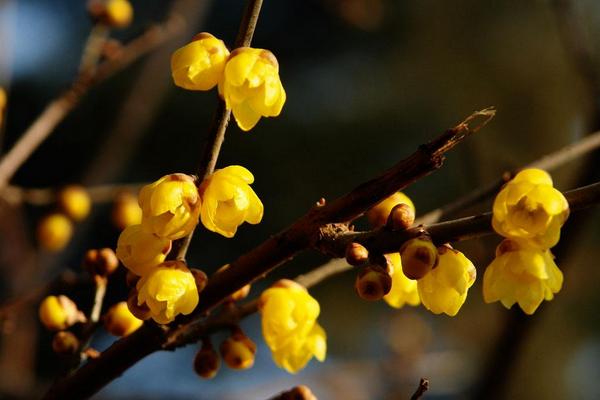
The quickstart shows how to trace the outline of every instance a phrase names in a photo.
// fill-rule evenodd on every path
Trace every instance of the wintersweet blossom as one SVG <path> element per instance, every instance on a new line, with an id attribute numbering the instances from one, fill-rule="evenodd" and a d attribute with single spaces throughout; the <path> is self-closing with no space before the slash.
<path id="1" fill-rule="evenodd" d="M 151 318 L 158 323 L 162 324 L 166 324 L 174 320 L 177 315 L 182 314 L 186 315 L 191 313 L 195 308 L 199 300 L 199 296 L 194 277 L 190 271 L 182 261 L 168 261 L 159 265 L 155 268 L 147 275 L 143 276 L 136 284 L 136 288 L 138 292 L 138 307 L 144 304 L 149 308 Z"/>
<path id="2" fill-rule="evenodd" d="M 216 86 L 223 77 L 226 62 L 229 56 L 229 51 L 222 40 L 216 38 L 209 33 L 203 32 L 196 35 L 191 42 L 175 51 L 171 58 L 171 67 L 173 79 L 176 85 L 189 90 L 200 90 L 204 91 L 209 90 Z"/>
<path id="3" fill-rule="evenodd" d="M 279 76 L 279 64 L 274 55 L 268 50 L 243 47 L 237 49 L 232 52 L 224 70 L 224 78 L 219 83 L 219 92 L 225 101 L 227 108 L 232 110 L 233 115 L 240 129 L 248 131 L 257 124 L 261 116 L 266 117 L 278 116 L 281 111 L 286 100 L 286 94 Z"/>
<path id="4" fill-rule="evenodd" d="M 234 236 L 239 225 L 245 222 L 252 224 L 257 224 L 262 220 L 264 208 L 261 201 L 249 185 L 254 182 L 254 176 L 246 168 L 239 166 L 230 166 L 216 171 L 201 184 L 200 191 L 202 196 L 201 221 L 206 228 L 229 238 Z"/>
<path id="5" fill-rule="evenodd" d="M 420 304 L 420 300 L 417 287 L 417 281 L 407 278 L 404 274 L 402 268 L 401 258 L 399 253 L 393 253 L 385 255 L 393 265 L 392 280 L 392 286 L 390 292 L 384 296 L 384 299 L 389 306 L 396 308 L 400 308 L 407 304 L 415 306 Z"/>
<path id="6" fill-rule="evenodd" d="M 146 230 L 162 237 L 174 240 L 187 236 L 197 225 L 200 212 L 201 200 L 193 177 L 180 173 L 174 173 L 163 177 L 151 184 L 144 186 L 141 190 L 139 196 L 139 203 L 142 210 L 142 227 Z"/>
<path id="7" fill-rule="evenodd" d="M 69 298 L 63 295 L 55 296 L 51 295 L 46 297 L 41 303 L 38 312 L 40 320 L 45 327 L 50 330 L 63 330 L 79 322 L 85 322 L 86 318 L 82 312 L 78 310 L 77 305 Z"/>
<path id="8" fill-rule="evenodd" d="M 146 231 L 139 224 L 127 227 L 120 235 L 118 240 L 116 254 L 126 268 L 135 274 L 140 276 L 148 274 L 155 267 L 164 261 L 171 248 L 171 241 Z"/>
<path id="9" fill-rule="evenodd" d="M 518 242 L 506 239 L 496 248 L 496 257 L 485 271 L 483 281 L 483 290 L 484 300 L 488 303 L 499 301 L 508 309 L 517 302 L 525 313 L 532 315 L 543 300 L 552 300 L 555 294 L 560 291 L 563 281 L 563 274 L 554 262 L 553 256 L 549 250 L 542 250 L 526 246 Z"/>
<path id="10" fill-rule="evenodd" d="M 466 258 L 462 253 L 446 245 L 438 247 L 439 257 L 438 265 L 422 278 L 417 281 L 418 290 L 421 301 L 426 308 L 436 314 L 444 313 L 450 316 L 455 316 L 465 301 L 467 296 L 468 289 L 473 285 L 476 277 L 476 271 L 471 261 Z"/>
<path id="11" fill-rule="evenodd" d="M 104 326 L 107 331 L 116 336 L 126 336 L 132 333 L 142 326 L 143 321 L 135 317 L 128 308 L 126 301 L 122 301 L 111 307 L 103 318 Z"/>
<path id="12" fill-rule="evenodd" d="M 61 250 L 66 246 L 72 237 L 73 229 L 73 224 L 63 213 L 52 213 L 41 220 L 37 227 L 36 234 L 38 241 L 43 248 L 49 251 L 54 252 Z"/>
<path id="13" fill-rule="evenodd" d="M 507 183 L 497 196 L 493 205 L 493 213 L 492 226 L 497 233 L 507 238 L 526 242 L 529 246 L 533 246 L 539 249 L 547 249 L 553 247 L 559 241 L 561 228 L 569 215 L 569 205 L 563 194 L 552 186 L 552 179 L 546 172 L 538 169 L 526 169 L 517 174 L 513 180 Z"/>
<path id="14" fill-rule="evenodd" d="M 262 330 L 265 341 L 272 352 L 274 362 L 280 367 L 291 373 L 295 373 L 302 369 L 314 355 L 319 361 L 324 361 L 326 354 L 326 335 L 323 329 L 316 321 L 320 311 L 319 303 L 312 297 L 304 287 L 292 281 L 283 280 L 263 292 L 259 300 L 259 307 L 262 319 Z"/>

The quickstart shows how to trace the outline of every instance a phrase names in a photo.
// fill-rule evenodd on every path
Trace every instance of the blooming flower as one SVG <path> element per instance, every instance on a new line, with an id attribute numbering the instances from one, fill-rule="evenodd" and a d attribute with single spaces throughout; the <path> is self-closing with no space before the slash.
<path id="1" fill-rule="evenodd" d="M 140 276 L 148 274 L 153 268 L 164 261 L 171 248 L 171 241 L 144 230 L 141 225 L 133 225 L 126 228 L 120 235 L 118 240 L 116 254 L 120 261 L 133 273 Z"/>
<path id="2" fill-rule="evenodd" d="M 418 292 L 422 303 L 429 310 L 436 314 L 444 313 L 450 316 L 455 316 L 465 301 L 468 289 L 473 285 L 476 277 L 476 270 L 472 263 L 460 252 L 447 246 L 442 246 L 438 247 L 439 257 L 438 265 L 422 278 L 417 281 Z"/>
<path id="3" fill-rule="evenodd" d="M 397 205 L 402 203 L 406 204 L 412 208 L 413 212 L 415 211 L 414 205 L 410 198 L 402 192 L 396 192 L 370 209 L 366 214 L 370 224 L 375 228 L 378 228 L 386 224 L 389 215 L 392 209 Z"/>
<path id="4" fill-rule="evenodd" d="M 200 210 L 201 200 L 193 178 L 185 174 L 177 173 L 164 176 L 151 184 L 144 186 L 141 190 L 139 196 L 139 203 L 142 210 L 142 227 L 146 230 L 162 237 L 174 240 L 188 235 L 197 226 Z"/>
<path id="5" fill-rule="evenodd" d="M 142 326 L 143 321 L 135 317 L 130 311 L 125 300 L 116 304 L 110 308 L 104 317 L 104 326 L 107 331 L 116 336 L 127 336 Z"/>
<path id="6" fill-rule="evenodd" d="M 223 42 L 207 32 L 202 32 L 194 37 L 192 42 L 180 48 L 174 52 L 171 58 L 171 67 L 173 79 L 176 85 L 189 90 L 209 90 L 216 86 L 223 76 L 226 62 L 229 56 L 229 51 Z"/>
<path id="7" fill-rule="evenodd" d="M 543 300 L 552 300 L 555 294 L 561 289 L 563 281 L 563 275 L 555 263 L 549 250 L 541 250 L 507 239 L 502 242 L 496 249 L 496 257 L 484 272 L 483 289 L 484 300 L 488 303 L 499 301 L 508 309 L 517 302 L 525 313 L 532 315 Z"/>
<path id="8" fill-rule="evenodd" d="M 262 330 L 265 341 L 271 350 L 275 364 L 291 373 L 295 373 L 302 369 L 314 355 L 320 361 L 324 361 L 326 354 L 326 334 L 316 320 L 320 312 L 319 304 L 314 298 L 310 296 L 306 289 L 293 281 L 284 280 L 263 292 L 259 301 L 259 307 L 262 318 Z"/>
<path id="9" fill-rule="evenodd" d="M 195 308 L 199 300 L 198 292 L 194 277 L 182 261 L 168 261 L 159 265 L 155 268 L 147 275 L 143 276 L 136 284 L 136 288 L 138 292 L 138 305 L 145 304 L 149 308 L 152 319 L 158 323 L 165 324 L 173 321 L 178 314 L 190 314 Z"/>
<path id="10" fill-rule="evenodd" d="M 259 223 L 262 219 L 264 209 L 261 201 L 249 185 L 255 181 L 252 173 L 242 166 L 230 166 L 216 171 L 202 183 L 200 190 L 202 194 L 201 221 L 206 228 L 229 238 L 234 236 L 238 228 L 244 221 L 253 224 Z"/>
<path id="11" fill-rule="evenodd" d="M 239 128 L 247 132 L 256 125 L 261 116 L 268 117 L 279 115 L 286 100 L 286 94 L 279 76 L 279 65 L 274 55 L 268 50 L 243 47 L 233 51 L 225 67 L 224 78 L 219 83 L 219 92 L 225 101 L 227 109 L 231 109 Z"/>
<path id="12" fill-rule="evenodd" d="M 559 241 L 560 231 L 569 214 L 569 205 L 562 193 L 552 187 L 552 179 L 546 172 L 538 169 L 526 169 L 517 174 L 513 180 L 507 183 L 494 200 L 492 225 L 495 231 L 506 238 L 527 242 L 528 245 L 543 249 L 551 248 Z"/>
<path id="13" fill-rule="evenodd" d="M 85 314 L 78 310 L 77 305 L 70 299 L 63 295 L 59 296 L 47 296 L 40 305 L 39 310 L 39 317 L 41 322 L 47 329 L 54 330 L 63 330 L 79 322 L 86 322 Z"/>
<path id="14" fill-rule="evenodd" d="M 414 306 L 420 304 L 420 300 L 417 287 L 417 281 L 407 278 L 404 274 L 402 268 L 401 258 L 399 253 L 393 253 L 385 255 L 392 264 L 394 266 L 392 275 L 392 286 L 390 292 L 383 297 L 386 303 L 395 308 L 400 308 L 407 304 Z"/>

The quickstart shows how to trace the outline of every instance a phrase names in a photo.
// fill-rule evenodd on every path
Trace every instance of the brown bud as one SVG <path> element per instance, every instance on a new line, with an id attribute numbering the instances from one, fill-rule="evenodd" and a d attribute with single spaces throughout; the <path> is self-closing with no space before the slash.
<path id="1" fill-rule="evenodd" d="M 438 253 L 437 249 L 427 234 L 419 237 L 411 239 L 404 243 L 400 250 L 403 272 L 407 278 L 415 280 L 420 279 L 423 277 L 437 265 L 438 259 Z"/>
<path id="2" fill-rule="evenodd" d="M 369 252 L 365 247 L 358 243 L 352 242 L 347 246 L 345 254 L 346 260 L 349 264 L 353 266 L 357 266 L 362 264 L 368 261 L 369 256 Z"/>
<path id="3" fill-rule="evenodd" d="M 405 203 L 401 203 L 394 206 L 391 211 L 388 217 L 386 224 L 387 228 L 393 231 L 403 230 L 407 229 L 413 225 L 415 219 L 415 215 L 414 208 Z"/>
<path id="4" fill-rule="evenodd" d="M 138 292 L 134 287 L 130 292 L 127 301 L 127 305 L 131 313 L 137 318 L 141 320 L 148 320 L 151 316 L 151 312 L 147 305 L 144 303 L 140 305 L 138 303 Z"/>
<path id="5" fill-rule="evenodd" d="M 365 268 L 358 273 L 355 283 L 355 288 L 359 296 L 365 300 L 374 301 L 381 299 L 391 290 L 392 280 L 390 275 L 381 267 L 373 265 Z"/>
<path id="6" fill-rule="evenodd" d="M 229 338 L 222 342 L 220 348 L 220 354 L 227 366 L 233 369 L 247 369 L 252 367 L 254 363 L 256 348 L 255 343 L 239 330 L 232 334 Z"/>
<path id="7" fill-rule="evenodd" d="M 190 268 L 190 271 L 194 277 L 196 284 L 196 285 L 198 292 L 201 292 L 205 287 L 208 281 L 207 275 L 202 271 L 198 269 L 194 268 Z"/>
<path id="8" fill-rule="evenodd" d="M 54 352 L 58 354 L 68 355 L 75 354 L 79 349 L 80 344 L 78 338 L 72 333 L 68 331 L 60 331 L 54 335 L 52 342 L 52 347 Z"/>
<path id="9" fill-rule="evenodd" d="M 239 289 L 231 295 L 230 295 L 229 299 L 232 301 L 238 301 L 242 300 L 247 297 L 251 289 L 251 286 L 252 285 L 248 284 Z"/>
<path id="10" fill-rule="evenodd" d="M 119 264 L 118 258 L 113 250 L 109 248 L 104 248 L 100 249 L 92 249 L 87 251 L 84 257 L 83 266 L 91 275 L 98 275 L 107 276 L 113 273 L 118 268 Z"/>
<path id="11" fill-rule="evenodd" d="M 205 379 L 212 379 L 217 373 L 219 369 L 220 365 L 220 359 L 217 353 L 209 340 L 204 340 L 201 348 L 196 354 L 194 360 L 194 369 L 197 374 L 201 377 Z"/>
<path id="12" fill-rule="evenodd" d="M 288 391 L 281 393 L 272 400 L 318 400 L 317 398 L 307 386 L 303 385 L 300 385 L 295 387 Z"/>

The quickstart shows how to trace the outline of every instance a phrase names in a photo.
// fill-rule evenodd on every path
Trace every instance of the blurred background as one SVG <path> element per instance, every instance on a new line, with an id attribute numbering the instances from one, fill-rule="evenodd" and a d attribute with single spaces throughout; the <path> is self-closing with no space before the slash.
<path id="1" fill-rule="evenodd" d="M 243 225 L 232 241 L 199 228 L 188 256 L 189 264 L 211 273 L 303 215 L 321 196 L 331 200 L 404 158 L 416 148 L 479 109 L 496 105 L 498 114 L 490 124 L 450 153 L 444 167 L 406 190 L 420 214 L 443 205 L 523 165 L 600 129 L 599 43 L 600 31 L 600 3 L 592 0 L 562 1 L 456 1 L 333 0 L 265 1 L 252 45 L 269 49 L 277 56 L 288 99 L 280 118 L 264 119 L 248 134 L 231 123 L 217 167 L 240 163 L 257 177 L 253 187 L 265 204 L 265 216 L 260 226 Z M 321 304 L 320 322 L 328 333 L 328 358 L 322 365 L 314 360 L 296 376 L 276 368 L 261 336 L 259 318 L 251 315 L 241 326 L 258 345 L 256 366 L 240 373 L 223 367 L 212 381 L 199 380 L 191 367 L 196 346 L 149 356 L 94 397 L 100 399 L 265 399 L 298 383 L 310 386 L 319 399 L 408 399 L 422 377 L 430 378 L 431 388 L 424 398 L 600 399 L 600 290 L 598 211 L 593 209 L 570 217 L 556 252 L 558 265 L 565 273 L 564 287 L 552 302 L 545 302 L 532 317 L 482 301 L 481 278 L 500 238 L 493 236 L 456 244 L 478 267 L 479 277 L 459 315 L 453 318 L 433 315 L 421 307 L 394 310 L 382 302 L 366 303 L 354 293 L 352 271 L 335 277 L 310 290 Z M 136 15 L 131 27 L 111 33 L 125 44 L 175 11 L 188 22 L 182 32 L 110 79 L 94 87 L 13 177 L 11 184 L 27 188 L 56 188 L 73 183 L 88 185 L 147 182 L 171 172 L 194 172 L 216 104 L 216 92 L 193 92 L 174 87 L 170 76 L 169 55 L 198 32 L 208 31 L 232 45 L 245 4 L 242 0 L 132 0 Z M 82 256 L 88 247 L 114 247 L 119 231 L 110 223 L 111 202 L 94 203 L 92 216 L 78 226 L 68 248 L 55 255 L 38 248 L 34 234 L 36 225 L 55 205 L 16 204 L 0 201 L 0 298 L 3 314 L 0 342 L 0 399 L 39 398 L 56 374 L 58 362 L 50 347 L 52 336 L 37 322 L 37 307 L 49 281 L 69 270 L 79 273 Z M 83 0 L 0 0 L 0 85 L 7 89 L 8 101 L 1 144 L 4 154 L 51 100 L 67 88 L 77 74 L 80 55 L 92 25 Z M 553 172 L 556 187 L 565 190 L 598 181 L 600 158 L 596 154 L 567 164 Z M 252 288 L 251 297 L 278 277 L 293 277 L 328 261 L 320 255 L 306 252 Z M 90 308 L 93 291 L 91 281 L 78 279 L 51 292 L 69 294 L 85 311 Z M 127 290 L 122 278 L 110 282 L 106 305 L 124 299 Z M 116 339 L 101 331 L 92 345 L 101 351 Z M 491 199 L 460 214 L 467 215 L 490 209 Z"/>

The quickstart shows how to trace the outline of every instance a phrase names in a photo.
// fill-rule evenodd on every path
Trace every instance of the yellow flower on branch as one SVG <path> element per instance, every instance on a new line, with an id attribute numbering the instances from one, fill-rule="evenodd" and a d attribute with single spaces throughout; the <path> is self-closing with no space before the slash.
<path id="1" fill-rule="evenodd" d="M 111 307 L 103 318 L 104 326 L 107 331 L 116 336 L 126 336 L 132 333 L 142 326 L 143 321 L 135 317 L 128 308 L 126 301 L 122 301 Z"/>
<path id="2" fill-rule="evenodd" d="M 177 173 L 164 176 L 155 182 L 142 188 L 139 195 L 139 203 L 142 210 L 142 227 L 146 230 L 162 237 L 174 240 L 187 236 L 197 225 L 200 212 L 201 200 L 193 178 L 187 174 Z"/>
<path id="3" fill-rule="evenodd" d="M 495 231 L 504 237 L 525 242 L 529 245 L 542 249 L 549 249 L 558 243 L 560 236 L 560 230 L 569 215 L 569 205 L 563 194 L 552 186 L 552 179 L 546 172 L 538 169 L 526 169 L 517 174 L 513 180 L 507 183 L 494 200 L 492 225 Z"/>
<path id="4" fill-rule="evenodd" d="M 417 287 L 417 281 L 409 279 L 404 274 L 402 268 L 401 258 L 399 253 L 392 253 L 386 255 L 389 261 L 393 264 L 392 285 L 390 292 L 384 296 L 384 299 L 389 306 L 396 308 L 400 308 L 407 304 L 415 306 L 420 304 L 420 300 Z"/>
<path id="5" fill-rule="evenodd" d="M 193 275 L 183 262 L 179 261 L 168 261 L 159 265 L 155 268 L 147 275 L 143 276 L 136 284 L 136 288 L 138 292 L 138 307 L 144 304 L 149 308 L 151 317 L 156 323 L 166 324 L 174 320 L 177 315 L 182 314 L 186 315 L 191 313 L 195 308 L 199 301 L 199 297 L 195 279 Z"/>
<path id="6" fill-rule="evenodd" d="M 142 229 L 142 225 L 133 225 L 128 227 L 120 234 L 117 245 L 116 255 L 126 268 L 135 274 L 140 276 L 148 274 L 155 267 L 164 261 L 171 248 L 171 240 L 159 237 Z"/>
<path id="7" fill-rule="evenodd" d="M 417 281 L 418 290 L 421 301 L 426 308 L 435 314 L 439 314 L 444 313 L 450 316 L 455 316 L 466 300 L 468 290 L 474 283 L 476 276 L 476 271 L 471 261 L 466 258 L 462 253 L 445 245 L 438 248 L 439 256 L 439 260 L 437 266 L 430 271 L 427 275 Z"/>
<path id="8" fill-rule="evenodd" d="M 244 221 L 253 224 L 257 224 L 262 220 L 264 208 L 262 203 L 256 194 L 249 185 L 254 182 L 254 176 L 246 168 L 239 166 L 230 166 L 216 171 L 201 184 L 200 191 L 202 196 L 201 221 L 206 228 L 229 238 L 234 236 L 238 228 Z"/>
<path id="9" fill-rule="evenodd" d="M 408 205 L 415 213 L 415 208 L 414 204 L 410 198 L 402 192 L 396 192 L 368 210 L 366 213 L 367 218 L 369 222 L 375 229 L 385 225 L 392 209 L 397 205 L 402 203 Z"/>
<path id="10" fill-rule="evenodd" d="M 229 56 L 229 51 L 223 42 L 207 32 L 203 32 L 196 35 L 190 43 L 180 48 L 174 52 L 171 58 L 171 67 L 173 79 L 176 85 L 189 90 L 209 90 L 216 86 L 223 76 L 226 62 Z"/>
<path id="11" fill-rule="evenodd" d="M 319 303 L 312 297 L 304 287 L 292 281 L 283 280 L 263 292 L 259 300 L 259 307 L 262 318 L 262 330 L 265 341 L 271 350 L 275 364 L 291 373 L 295 373 L 302 369 L 314 355 L 319 361 L 324 361 L 326 354 L 326 335 L 323 329 L 316 321 L 320 311 Z"/>
<path id="12" fill-rule="evenodd" d="M 68 328 L 78 322 L 86 322 L 85 314 L 78 310 L 77 305 L 70 299 L 66 296 L 62 295 L 56 296 L 51 295 L 45 298 L 40 305 L 38 312 L 40 320 L 45 327 L 50 330 L 63 330 Z"/>
<path id="13" fill-rule="evenodd" d="M 540 250 L 532 247 L 528 247 L 518 242 L 506 239 L 496 248 L 496 257 L 485 271 L 483 281 L 483 293 L 485 302 L 489 303 L 499 301 L 508 309 L 517 302 L 525 313 L 532 315 L 543 300 L 552 300 L 555 294 L 560 291 L 563 281 L 563 275 L 553 260 L 553 256 L 549 250 Z"/>
<path id="14" fill-rule="evenodd" d="M 243 47 L 237 49 L 232 52 L 224 70 L 224 78 L 219 83 L 219 92 L 225 101 L 227 109 L 231 109 L 239 128 L 247 132 L 256 125 L 261 116 L 270 117 L 279 115 L 286 100 L 286 93 L 280 80 L 278 62 L 274 55 L 268 50 Z"/>

